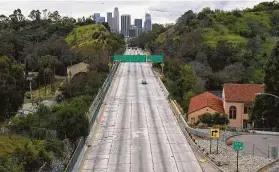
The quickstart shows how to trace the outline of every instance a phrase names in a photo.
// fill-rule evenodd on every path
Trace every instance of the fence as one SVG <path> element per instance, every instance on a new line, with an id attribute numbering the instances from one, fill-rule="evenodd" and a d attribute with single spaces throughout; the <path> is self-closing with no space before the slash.
<path id="1" fill-rule="evenodd" d="M 100 109 L 103 101 L 108 90 L 110 86 L 112 80 L 118 68 L 119 64 L 120 63 L 116 63 L 112 68 L 108 76 L 104 82 L 101 88 L 99 88 L 99 91 L 90 107 L 88 112 L 87 114 L 89 121 L 89 131 L 91 130 L 92 126 L 93 126 Z M 65 170 L 65 172 L 69 172 L 73 171 L 75 164 L 77 161 L 82 151 L 85 144 L 87 138 L 82 137 L 79 141 L 77 146 Z"/>

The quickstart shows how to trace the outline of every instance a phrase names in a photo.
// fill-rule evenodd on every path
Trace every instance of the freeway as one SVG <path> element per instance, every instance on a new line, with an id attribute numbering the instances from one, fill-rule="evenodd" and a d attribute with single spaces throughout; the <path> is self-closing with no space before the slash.
<path id="1" fill-rule="evenodd" d="M 151 69 L 151 64 L 147 63 L 121 63 L 115 76 L 114 81 L 107 96 L 103 109 L 100 113 L 101 121 L 97 135 L 91 142 L 91 146 L 87 151 L 85 155 L 80 170 L 86 172 L 142 172 L 202 172 L 201 168 L 186 139 L 176 121 L 166 98 L 158 82 Z M 140 49 L 135 50 L 127 49 L 125 54 L 144 54 Z M 147 80 L 147 85 L 142 84 L 142 80 Z"/>

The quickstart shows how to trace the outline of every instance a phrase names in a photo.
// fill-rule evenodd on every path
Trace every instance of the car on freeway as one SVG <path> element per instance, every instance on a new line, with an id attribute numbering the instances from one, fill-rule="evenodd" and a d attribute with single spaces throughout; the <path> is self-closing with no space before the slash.
<path id="1" fill-rule="evenodd" d="M 142 84 L 145 85 L 147 84 L 146 80 L 142 80 Z"/>

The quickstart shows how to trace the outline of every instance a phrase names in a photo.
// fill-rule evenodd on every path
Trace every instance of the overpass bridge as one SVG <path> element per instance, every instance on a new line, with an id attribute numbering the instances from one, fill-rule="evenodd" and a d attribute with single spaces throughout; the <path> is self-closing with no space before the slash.
<path id="1" fill-rule="evenodd" d="M 79 73 L 83 73 L 88 72 L 88 67 L 89 65 L 83 62 L 67 67 L 67 76 L 68 82 L 77 74 Z"/>
<path id="2" fill-rule="evenodd" d="M 112 84 L 106 96 L 105 102 L 98 116 L 101 121 L 95 136 L 93 131 L 89 145 L 81 161 L 80 166 L 76 167 L 75 171 L 92 172 L 90 171 L 99 172 L 103 171 L 108 172 L 202 172 L 201 168 L 190 146 L 175 119 L 172 111 L 165 95 L 151 69 L 151 64 L 145 62 L 140 63 L 121 63 L 117 71 Z M 125 54 L 132 54 L 134 50 L 127 50 Z M 143 85 L 141 80 L 146 80 L 147 84 Z M 141 50 L 140 54 L 144 54 Z"/>

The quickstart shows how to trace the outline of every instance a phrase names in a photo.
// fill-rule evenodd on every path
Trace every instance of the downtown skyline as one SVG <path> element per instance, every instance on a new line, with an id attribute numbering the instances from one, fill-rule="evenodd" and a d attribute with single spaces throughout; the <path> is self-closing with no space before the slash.
<path id="1" fill-rule="evenodd" d="M 19 1 L 12 0 L 8 1 L 1 1 L 4 5 L 0 6 L 0 14 L 9 15 L 16 9 L 20 8 L 22 12 L 25 16 L 29 15 L 30 11 L 35 10 L 41 10 L 48 9 L 48 11 L 59 11 L 61 16 L 65 16 L 74 17 L 75 19 L 83 17 L 88 17 L 94 13 L 99 12 L 102 16 L 106 17 L 106 12 L 113 11 L 114 6 L 115 7 L 121 8 L 119 16 L 123 14 L 130 13 L 132 22 L 136 18 L 140 18 L 144 19 L 146 13 L 150 13 L 152 17 L 152 22 L 162 24 L 173 23 L 184 13 L 189 10 L 193 10 L 195 12 L 200 12 L 203 8 L 208 7 L 212 9 L 232 10 L 237 8 L 239 9 L 243 9 L 248 7 L 252 7 L 260 2 L 264 0 L 255 0 L 251 1 L 245 0 L 240 3 L 237 1 L 203 1 L 199 0 L 195 1 L 144 1 L 144 3 L 141 1 L 130 1 L 126 0 L 118 1 L 88 1 L 84 0 L 70 1 L 63 1 L 55 0 L 47 1 L 39 0 L 37 4 L 32 1 L 23 0 Z"/>

